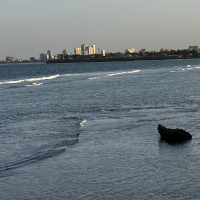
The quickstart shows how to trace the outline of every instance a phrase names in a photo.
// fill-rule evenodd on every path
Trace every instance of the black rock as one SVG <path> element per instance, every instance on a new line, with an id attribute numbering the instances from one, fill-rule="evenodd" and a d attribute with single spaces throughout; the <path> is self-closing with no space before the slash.
<path id="1" fill-rule="evenodd" d="M 186 130 L 175 128 L 177 129 L 173 129 L 167 128 L 165 127 L 160 124 L 159 123 L 157 130 L 158 128 L 158 133 L 160 133 L 161 139 L 165 140 L 165 141 L 173 143 L 180 142 L 184 142 L 184 141 L 192 139 L 192 135 L 188 132 L 184 131 Z"/>

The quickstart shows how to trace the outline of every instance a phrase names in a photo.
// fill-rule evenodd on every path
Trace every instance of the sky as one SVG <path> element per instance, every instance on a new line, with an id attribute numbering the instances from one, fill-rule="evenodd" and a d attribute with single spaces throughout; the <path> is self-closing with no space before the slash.
<path id="1" fill-rule="evenodd" d="M 174 49 L 185 49 L 192 45 L 200 45 L 200 33 L 199 16 L 200 0 L 119 0 L 1 0 L 0 5 L 0 59 L 5 59 L 6 56 L 12 56 L 16 58 L 27 59 L 32 56 L 39 58 L 39 53 L 45 53 L 49 49 L 53 50 L 54 55 L 61 53 L 65 48 L 68 53 L 73 53 L 75 47 L 79 47 L 83 44 L 96 45 L 96 49 L 105 50 L 108 52 L 123 52 L 129 48 L 135 48 L 135 52 L 143 48 L 147 50 L 155 50 L 163 48 Z"/>

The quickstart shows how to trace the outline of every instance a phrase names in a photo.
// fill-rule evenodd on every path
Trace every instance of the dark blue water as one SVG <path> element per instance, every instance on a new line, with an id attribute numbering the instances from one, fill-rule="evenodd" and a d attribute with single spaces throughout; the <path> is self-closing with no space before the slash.
<path id="1" fill-rule="evenodd" d="M 200 183 L 200 138 L 199 134 L 200 98 L 200 59 L 186 60 L 146 61 L 130 62 L 94 63 L 60 64 L 32 64 L 0 65 L 0 180 L 0 200 L 17 199 L 34 199 L 61 200 L 68 199 L 72 200 L 83 199 L 89 200 L 98 199 L 150 199 L 154 200 L 161 199 L 165 200 L 172 199 L 200 199 L 199 189 Z M 158 123 L 173 129 L 177 127 L 190 132 L 194 137 L 191 141 L 181 144 L 171 145 L 160 140 L 157 130 Z"/>

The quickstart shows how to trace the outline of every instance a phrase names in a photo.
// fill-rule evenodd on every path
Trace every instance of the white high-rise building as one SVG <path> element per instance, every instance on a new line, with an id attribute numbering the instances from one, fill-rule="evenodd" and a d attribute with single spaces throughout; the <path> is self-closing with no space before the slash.
<path id="1" fill-rule="evenodd" d="M 74 54 L 77 55 L 81 55 L 82 53 L 81 52 L 81 48 L 74 48 Z"/>
<path id="2" fill-rule="evenodd" d="M 95 54 L 96 50 L 95 49 L 95 45 L 89 45 L 91 46 L 83 44 L 81 46 L 81 54 L 84 55 L 91 55 Z"/>
<path id="3" fill-rule="evenodd" d="M 95 46 L 95 45 L 90 46 L 92 47 L 92 53 L 90 54 L 95 54 L 96 53 Z"/>
<path id="4" fill-rule="evenodd" d="M 87 52 L 87 55 L 94 55 L 95 53 L 95 45 L 91 45 L 93 46 L 86 46 L 85 48 L 85 52 Z"/>

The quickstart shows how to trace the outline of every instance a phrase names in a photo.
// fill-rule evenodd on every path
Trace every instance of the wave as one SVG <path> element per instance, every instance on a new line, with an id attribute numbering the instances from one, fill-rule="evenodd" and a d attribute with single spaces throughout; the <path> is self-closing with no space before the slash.
<path id="1" fill-rule="evenodd" d="M 68 140 L 62 141 L 54 145 L 54 148 L 59 148 L 67 146 L 70 146 L 78 143 L 78 139 L 73 139 L 75 140 Z M 79 135 L 79 133 L 75 134 L 74 136 L 78 137 Z"/>
<path id="2" fill-rule="evenodd" d="M 16 161 L 11 163 L 9 163 L 3 166 L 0 166 L 0 170 L 2 171 L 3 170 L 8 170 L 20 167 L 26 164 L 28 164 L 41 160 L 55 156 L 60 154 L 66 151 L 65 147 L 60 149 L 52 149 L 42 153 L 40 153 L 32 157 L 25 158 L 21 160 Z"/>
<path id="3" fill-rule="evenodd" d="M 30 82 L 43 80 L 47 80 L 54 79 L 60 76 L 59 74 L 51 76 L 47 77 L 36 78 L 26 79 L 25 80 L 25 81 Z"/>
<path id="4" fill-rule="evenodd" d="M 36 81 L 47 80 L 54 79 L 60 76 L 58 73 L 57 75 L 47 76 L 49 77 L 34 78 L 27 79 L 17 80 L 10 81 L 0 82 L 0 85 L 5 84 L 15 84 L 23 82 L 31 82 Z"/>
<path id="5" fill-rule="evenodd" d="M 2 84 L 12 84 L 24 82 L 26 80 L 18 80 L 16 81 L 10 81 L 4 82 L 0 82 L 0 86 Z"/>
<path id="6" fill-rule="evenodd" d="M 62 120 L 70 120 L 68 121 L 74 123 L 75 127 L 77 127 L 76 132 L 71 131 L 66 135 L 64 136 L 66 137 L 64 140 L 64 138 L 51 144 L 51 147 L 48 146 L 46 149 L 46 147 L 39 150 L 37 150 L 33 153 L 30 154 L 30 155 L 20 159 L 16 159 L 15 161 L 8 162 L 1 165 L 0 163 L 0 172 L 3 171 L 11 170 L 17 168 L 19 168 L 26 165 L 45 159 L 56 156 L 65 152 L 67 147 L 77 144 L 79 141 L 80 130 L 79 128 L 83 126 L 83 124 L 87 122 L 87 120 L 84 120 L 77 117 L 63 117 L 59 119 Z M 0 176 L 1 178 L 1 173 Z"/>
<path id="7" fill-rule="evenodd" d="M 59 76 L 65 77 L 66 76 L 71 76 L 72 74 L 63 74 Z M 74 75 L 75 74 L 73 74 L 73 75 Z"/>
<path id="8" fill-rule="evenodd" d="M 32 83 L 31 85 L 25 85 L 27 86 L 31 86 L 29 87 L 34 86 L 39 86 L 44 84 L 42 83 Z"/>
<path id="9" fill-rule="evenodd" d="M 104 76 L 100 76 L 88 78 L 88 79 L 93 80 L 91 79 L 105 78 L 115 76 L 127 74 L 136 73 L 140 72 L 140 70 L 136 70 L 132 71 L 122 72 L 116 73 L 108 74 Z"/>
<path id="10" fill-rule="evenodd" d="M 153 119 L 143 119 L 136 121 L 139 122 L 145 122 L 158 121 L 162 121 L 167 119 L 171 119 L 169 118 L 157 118 Z"/>

